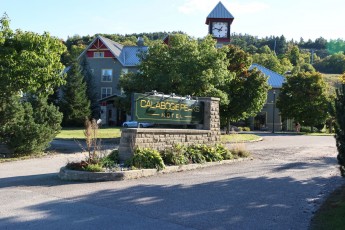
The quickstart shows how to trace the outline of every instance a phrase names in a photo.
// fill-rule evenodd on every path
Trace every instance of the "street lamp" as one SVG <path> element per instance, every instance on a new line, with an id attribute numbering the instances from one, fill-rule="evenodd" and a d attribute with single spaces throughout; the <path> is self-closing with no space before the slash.
<path id="1" fill-rule="evenodd" d="M 276 94 L 275 90 L 273 90 L 273 124 L 272 133 L 275 133 L 275 108 Z"/>

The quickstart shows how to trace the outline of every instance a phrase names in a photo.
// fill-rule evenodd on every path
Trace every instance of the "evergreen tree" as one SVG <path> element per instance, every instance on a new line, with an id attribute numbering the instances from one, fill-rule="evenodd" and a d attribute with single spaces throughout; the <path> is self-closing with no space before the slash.
<path id="1" fill-rule="evenodd" d="M 63 119 L 63 126 L 83 126 L 85 118 L 90 116 L 90 102 L 86 94 L 86 84 L 83 77 L 79 63 L 75 60 L 69 68 L 67 74 L 66 85 L 62 89 L 62 97 L 60 103 L 60 109 L 64 116 Z"/>
<path id="2" fill-rule="evenodd" d="M 28 154 L 44 150 L 56 135 L 60 127 L 62 115 L 55 106 L 47 103 L 47 96 L 53 93 L 53 89 L 65 83 L 64 75 L 60 74 L 64 68 L 60 60 L 62 53 L 67 49 L 59 39 L 50 36 L 47 32 L 41 35 L 31 32 L 18 30 L 14 31 L 10 29 L 10 21 L 6 14 L 0 18 L 0 141 L 6 144 L 15 154 Z M 20 98 L 21 93 L 32 96 L 31 100 L 27 102 L 25 97 Z"/>
<path id="3" fill-rule="evenodd" d="M 98 119 L 100 114 L 100 106 L 98 101 L 99 95 L 98 97 L 98 92 L 95 86 L 95 79 L 91 71 L 88 63 L 85 57 L 82 57 L 80 64 L 85 83 L 86 83 L 86 94 L 90 102 L 91 117 L 95 119 Z"/>
<path id="4" fill-rule="evenodd" d="M 46 98 L 40 98 L 36 96 L 29 98 L 28 101 L 24 101 L 17 96 L 13 96 L 7 99 L 9 100 L 1 102 L 0 117 L 4 118 L 1 122 L 0 131 L 0 140 L 8 146 L 12 150 L 14 154 L 18 155 L 35 153 L 44 151 L 52 140 L 57 134 L 61 128 L 62 115 L 54 105 L 48 104 Z"/>

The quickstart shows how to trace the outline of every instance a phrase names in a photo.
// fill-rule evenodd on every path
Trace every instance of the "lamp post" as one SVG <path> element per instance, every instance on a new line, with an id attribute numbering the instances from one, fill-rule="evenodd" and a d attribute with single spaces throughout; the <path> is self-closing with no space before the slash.
<path id="1" fill-rule="evenodd" d="M 273 124 L 272 133 L 275 133 L 275 108 L 276 94 L 275 90 L 273 90 Z"/>

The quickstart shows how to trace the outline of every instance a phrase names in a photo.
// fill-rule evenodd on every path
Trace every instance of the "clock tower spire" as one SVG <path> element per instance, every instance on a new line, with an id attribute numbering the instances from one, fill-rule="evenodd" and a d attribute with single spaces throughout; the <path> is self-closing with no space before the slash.
<path id="1" fill-rule="evenodd" d="M 233 15 L 229 12 L 221 2 L 219 2 L 206 18 L 206 24 L 209 25 L 209 34 L 211 34 L 217 41 L 217 47 L 221 47 L 222 45 L 229 44 L 230 42 L 230 27 L 234 19 Z"/>

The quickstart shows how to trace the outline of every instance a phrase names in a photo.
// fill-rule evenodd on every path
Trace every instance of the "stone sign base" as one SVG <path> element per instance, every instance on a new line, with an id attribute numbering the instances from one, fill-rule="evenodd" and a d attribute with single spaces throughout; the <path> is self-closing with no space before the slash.
<path id="1" fill-rule="evenodd" d="M 178 144 L 187 146 L 195 144 L 202 144 L 213 145 L 220 142 L 220 128 L 219 105 L 219 98 L 199 98 L 197 99 L 204 102 L 204 117 L 203 124 L 198 125 L 199 129 L 155 129 L 137 128 L 123 129 L 122 132 L 120 141 L 119 152 L 120 160 L 125 160 L 131 157 L 135 148 L 150 148 L 158 150 L 162 150 L 173 147 L 173 145 Z"/>
<path id="2" fill-rule="evenodd" d="M 158 150 L 158 151 L 171 148 L 173 145 L 178 144 L 189 146 L 195 144 L 205 144 L 210 145 L 218 143 L 220 140 L 220 135 L 214 135 L 214 133 L 209 130 L 182 129 L 159 129 L 131 128 L 129 129 L 123 129 L 122 131 L 119 149 L 120 159 L 124 160 L 130 158 L 133 154 L 133 149 L 137 147 L 142 148 L 149 148 Z"/>

